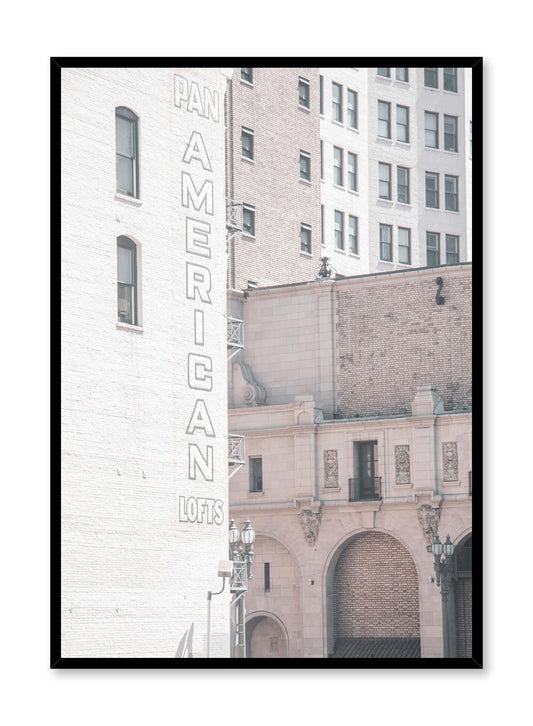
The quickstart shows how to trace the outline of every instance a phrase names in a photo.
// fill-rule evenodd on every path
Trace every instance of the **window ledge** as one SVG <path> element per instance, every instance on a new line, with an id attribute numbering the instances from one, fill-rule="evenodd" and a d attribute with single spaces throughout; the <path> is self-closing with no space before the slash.
<path id="1" fill-rule="evenodd" d="M 335 247 L 334 248 L 334 252 L 335 252 L 346 255 L 346 250 Z"/>
<path id="2" fill-rule="evenodd" d="M 441 151 L 440 147 L 432 147 L 424 146 L 424 150 L 426 151 L 439 152 Z"/>
<path id="3" fill-rule="evenodd" d="M 461 485 L 461 481 L 460 480 L 456 480 L 454 481 L 444 481 L 440 482 L 440 486 L 443 487 L 451 486 L 455 487 L 459 487 Z"/>
<path id="4" fill-rule="evenodd" d="M 264 497 L 264 491 L 260 491 L 250 492 L 250 491 L 247 493 L 249 498 L 255 498 Z"/>
<path id="5" fill-rule="evenodd" d="M 144 332 L 144 328 L 142 326 L 134 325 L 117 321 L 116 326 L 117 330 L 118 329 L 128 330 L 132 332 L 136 332 L 140 333 Z"/>
<path id="6" fill-rule="evenodd" d="M 343 191 L 345 191 L 345 187 L 334 183 L 332 184 L 333 188 L 339 189 Z"/>
<path id="7" fill-rule="evenodd" d="M 312 253 L 307 252 L 303 250 L 300 250 L 300 255 L 308 258 L 312 258 Z"/>
<path id="8" fill-rule="evenodd" d="M 393 260 L 387 260 L 379 259 L 379 262 L 380 264 L 393 265 L 395 264 Z"/>
<path id="9" fill-rule="evenodd" d="M 459 210 L 451 210 L 445 209 L 444 211 L 448 213 L 454 214 L 456 215 L 460 215 L 461 213 L 461 211 Z"/>
<path id="10" fill-rule="evenodd" d="M 452 154 L 457 156 L 459 155 L 459 151 L 458 150 L 456 151 L 447 149 L 443 149 L 443 152 L 446 154 Z"/>
<path id="11" fill-rule="evenodd" d="M 397 201 L 396 204 L 403 208 L 407 208 L 410 209 L 412 208 L 412 204 L 410 202 L 408 203 Z"/>
<path id="12" fill-rule="evenodd" d="M 347 189 L 348 193 L 354 196 L 359 197 L 359 191 L 350 189 Z"/>
<path id="13" fill-rule="evenodd" d="M 299 104 L 298 107 L 301 110 L 307 113 L 310 113 L 311 111 L 312 110 L 308 107 L 303 106 Z"/>
<path id="14" fill-rule="evenodd" d="M 344 122 L 336 120 L 332 118 L 331 121 L 331 123 L 337 126 L 344 128 Z"/>
<path id="15" fill-rule="evenodd" d="M 360 254 L 358 253 L 348 252 L 348 256 L 353 258 L 356 259 L 360 259 Z"/>
<path id="16" fill-rule="evenodd" d="M 304 179 L 300 177 L 299 180 L 299 182 L 307 186 L 312 186 L 312 182 L 309 180 Z"/>
<path id="17" fill-rule="evenodd" d="M 459 97 L 459 92 L 457 91 L 453 91 L 445 89 L 441 89 L 443 93 L 452 95 L 457 97 L 458 95 Z"/>
<path id="18" fill-rule="evenodd" d="M 325 494 L 328 493 L 336 493 L 341 491 L 341 486 L 336 486 L 338 487 L 322 487 L 320 491 Z"/>
<path id="19" fill-rule="evenodd" d="M 254 83 L 252 81 L 252 83 L 241 78 L 240 81 L 241 84 L 246 86 L 250 88 L 252 88 L 254 87 Z"/>
<path id="20" fill-rule="evenodd" d="M 393 144 L 393 140 L 389 137 L 385 137 L 377 136 L 376 139 L 377 143 L 378 142 L 386 143 L 388 145 L 392 145 Z"/>
<path id="21" fill-rule="evenodd" d="M 242 238 L 250 240 L 255 242 L 257 238 L 254 236 L 242 232 L 241 237 L 242 235 Z"/>
<path id="22" fill-rule="evenodd" d="M 410 141 L 408 142 L 402 141 L 398 139 L 396 139 L 395 144 L 405 148 L 407 147 L 411 147 L 411 143 Z"/>
<path id="23" fill-rule="evenodd" d="M 393 200 L 384 198 L 378 197 L 377 201 L 379 202 L 377 203 L 382 203 L 386 205 L 384 206 L 392 206 L 394 205 L 394 201 Z"/>
<path id="24" fill-rule="evenodd" d="M 400 84 L 404 87 L 410 87 L 410 81 L 405 81 L 398 79 L 395 78 L 394 81 L 394 85 Z"/>
<path id="25" fill-rule="evenodd" d="M 246 157 L 241 155 L 241 160 L 250 164 L 255 165 L 255 159 L 250 159 Z"/>
<path id="26" fill-rule="evenodd" d="M 425 206 L 424 209 L 427 211 L 436 212 L 440 212 L 442 211 L 440 207 L 434 208 L 436 207 L 429 207 Z"/>
<path id="27" fill-rule="evenodd" d="M 125 195 L 116 192 L 114 196 L 116 200 L 125 202 L 131 204 L 135 206 L 141 206 L 142 204 L 142 200 L 138 198 Z"/>

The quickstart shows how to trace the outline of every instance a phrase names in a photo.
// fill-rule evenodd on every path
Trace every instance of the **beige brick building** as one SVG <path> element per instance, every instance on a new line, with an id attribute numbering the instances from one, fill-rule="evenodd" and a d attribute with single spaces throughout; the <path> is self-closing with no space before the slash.
<path id="1" fill-rule="evenodd" d="M 449 533 L 457 549 L 457 568 L 449 610 L 452 653 L 464 657 L 470 654 L 471 640 L 471 388 L 470 265 L 404 271 L 337 280 L 279 286 L 230 294 L 230 311 L 245 321 L 245 350 L 232 359 L 229 372 L 230 432 L 245 434 L 247 463 L 230 481 L 230 513 L 237 523 L 249 518 L 258 534 L 253 578 L 247 598 L 247 637 L 250 656 L 323 658 L 329 656 L 441 657 L 443 653 L 441 595 L 433 579 L 433 556 L 426 550 L 437 530 L 442 540 Z"/>

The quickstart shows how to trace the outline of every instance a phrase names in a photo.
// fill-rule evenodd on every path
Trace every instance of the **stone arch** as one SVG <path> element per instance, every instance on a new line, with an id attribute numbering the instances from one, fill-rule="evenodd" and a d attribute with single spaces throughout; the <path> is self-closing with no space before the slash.
<path id="1" fill-rule="evenodd" d="M 287 658 L 289 655 L 289 640 L 287 630 L 282 620 L 272 613 L 263 611 L 261 612 L 256 611 L 250 614 L 246 620 L 246 653 L 248 658 Z"/>
<path id="2" fill-rule="evenodd" d="M 369 643 L 376 654 L 383 651 L 384 657 L 420 657 L 419 578 L 418 568 L 408 548 L 397 537 L 386 531 L 372 529 L 351 533 L 341 540 L 331 554 L 325 568 L 327 654 L 331 655 L 342 646 L 348 648 L 346 657 L 367 657 L 356 653 L 363 653 Z"/>

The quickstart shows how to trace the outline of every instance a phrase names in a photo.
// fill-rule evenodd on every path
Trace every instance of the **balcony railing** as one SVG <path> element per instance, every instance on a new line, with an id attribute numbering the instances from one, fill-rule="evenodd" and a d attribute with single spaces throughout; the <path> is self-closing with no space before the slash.
<path id="1" fill-rule="evenodd" d="M 244 449 L 245 443 L 245 438 L 243 435 L 233 434 L 228 434 L 228 465 L 245 465 L 245 453 Z"/>
<path id="2" fill-rule="evenodd" d="M 244 324 L 242 320 L 229 317 L 227 319 L 227 338 L 228 360 L 232 357 L 244 347 Z"/>
<path id="3" fill-rule="evenodd" d="M 358 501 L 378 500 L 381 499 L 381 477 L 369 477 L 364 479 L 358 478 L 349 478 L 349 501 L 353 502 Z"/>
<path id="4" fill-rule="evenodd" d="M 226 226 L 227 230 L 234 233 L 237 232 L 242 231 L 242 215 L 243 203 L 226 197 Z"/>

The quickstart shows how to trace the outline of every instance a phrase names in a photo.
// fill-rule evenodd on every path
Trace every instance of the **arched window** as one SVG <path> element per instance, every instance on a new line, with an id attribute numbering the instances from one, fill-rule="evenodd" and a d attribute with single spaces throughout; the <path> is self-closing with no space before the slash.
<path id="1" fill-rule="evenodd" d="M 137 275 L 137 248 L 134 242 L 126 236 L 120 236 L 117 240 L 117 272 L 118 294 L 118 321 L 124 323 L 134 325 L 138 325 L 138 293 L 137 288 L 138 284 Z"/>
<path id="2" fill-rule="evenodd" d="M 115 108 L 116 119 L 116 192 L 139 199 L 139 172 L 138 117 L 131 111 L 124 107 Z"/>

